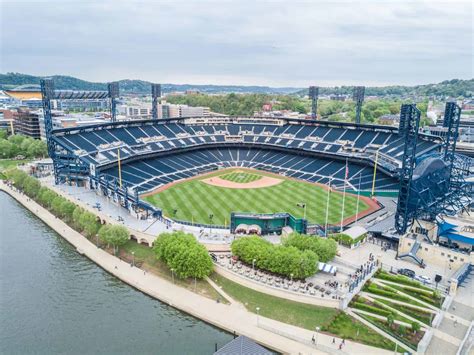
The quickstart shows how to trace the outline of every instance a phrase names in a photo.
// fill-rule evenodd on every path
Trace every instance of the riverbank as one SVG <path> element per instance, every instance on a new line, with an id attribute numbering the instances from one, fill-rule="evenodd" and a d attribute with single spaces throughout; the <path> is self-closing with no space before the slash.
<path id="1" fill-rule="evenodd" d="M 70 243 L 75 246 L 78 252 L 86 256 L 107 271 L 123 281 L 145 293 L 193 316 L 227 331 L 245 335 L 267 347 L 283 353 L 298 353 L 311 354 L 328 352 L 326 347 L 331 348 L 332 337 L 320 334 L 318 342 L 320 351 L 310 344 L 313 332 L 292 326 L 256 315 L 244 310 L 238 305 L 226 305 L 207 299 L 142 270 L 120 260 L 97 247 L 48 211 L 24 195 L 13 190 L 0 181 L 0 189 L 8 193 L 63 237 Z M 372 348 L 361 344 L 346 341 L 346 345 L 341 353 L 352 353 L 378 354 L 389 353 L 381 349 Z M 292 340 L 288 337 L 280 334 L 292 334 Z"/>

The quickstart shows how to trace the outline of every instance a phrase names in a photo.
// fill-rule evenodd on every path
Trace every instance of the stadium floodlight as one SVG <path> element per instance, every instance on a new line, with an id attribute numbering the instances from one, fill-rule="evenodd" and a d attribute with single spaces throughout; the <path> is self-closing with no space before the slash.
<path id="1" fill-rule="evenodd" d="M 310 86 L 309 89 L 309 97 L 311 100 L 312 104 L 311 109 L 311 113 L 312 119 L 316 119 L 317 115 L 317 104 L 319 93 L 319 87 L 315 86 Z"/>
<path id="2" fill-rule="evenodd" d="M 356 116 L 355 121 L 358 125 L 359 124 L 361 119 L 361 110 L 364 99 L 365 93 L 365 87 L 363 86 L 355 86 L 353 92 L 353 101 L 356 102 Z"/>
<path id="3" fill-rule="evenodd" d="M 158 119 L 158 101 L 161 96 L 161 84 L 153 84 L 151 85 L 152 99 L 152 119 Z"/>

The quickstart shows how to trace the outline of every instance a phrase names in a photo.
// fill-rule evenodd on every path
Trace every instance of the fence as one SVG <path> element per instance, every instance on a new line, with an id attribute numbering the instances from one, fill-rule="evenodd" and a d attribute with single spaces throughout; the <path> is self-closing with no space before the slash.
<path id="1" fill-rule="evenodd" d="M 277 329 L 268 325 L 262 324 L 261 319 L 258 323 L 258 327 L 271 332 L 306 345 L 308 345 L 329 354 L 333 354 L 337 355 L 344 354 L 350 355 L 342 350 L 334 348 L 329 347 L 325 345 L 318 343 L 318 334 L 316 334 L 315 343 L 313 343 L 311 339 L 304 339 L 294 334 Z"/>

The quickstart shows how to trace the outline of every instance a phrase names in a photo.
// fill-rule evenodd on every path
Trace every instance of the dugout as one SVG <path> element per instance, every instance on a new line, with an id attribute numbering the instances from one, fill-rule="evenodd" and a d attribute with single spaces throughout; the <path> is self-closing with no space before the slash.
<path id="1" fill-rule="evenodd" d="M 306 234 L 307 225 L 307 221 L 301 218 L 297 218 L 288 213 L 264 214 L 233 212 L 231 214 L 231 233 L 235 233 L 241 226 L 259 226 L 262 235 L 276 233 L 281 234 L 283 228 L 289 226 L 296 232 Z"/>

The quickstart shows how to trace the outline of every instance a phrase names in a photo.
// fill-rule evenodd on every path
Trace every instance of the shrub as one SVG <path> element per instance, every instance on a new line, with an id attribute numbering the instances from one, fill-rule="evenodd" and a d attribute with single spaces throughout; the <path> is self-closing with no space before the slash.
<path id="1" fill-rule="evenodd" d="M 255 259 L 257 267 L 272 272 L 290 277 L 292 275 L 296 278 L 304 278 L 312 275 L 316 273 L 316 266 L 318 262 L 318 257 L 312 250 L 301 250 L 293 246 L 284 245 L 276 246 L 265 240 L 256 236 L 239 238 L 233 242 L 231 247 L 233 254 L 237 256 L 246 263 L 251 264 Z"/>
<path id="2" fill-rule="evenodd" d="M 364 310 L 372 313 L 380 315 L 386 317 L 391 314 L 392 314 L 392 312 L 387 310 L 382 309 L 359 302 L 355 302 L 353 305 L 353 308 Z"/>
<path id="3" fill-rule="evenodd" d="M 413 321 L 411 325 L 411 330 L 416 334 L 421 328 L 420 324 L 417 322 Z"/>
<path id="4" fill-rule="evenodd" d="M 335 257 L 337 250 L 337 243 L 331 239 L 312 236 L 297 234 L 299 233 L 292 233 L 282 241 L 284 246 L 292 246 L 297 248 L 302 251 L 309 250 L 313 251 L 318 257 L 321 262 L 327 262 L 331 260 Z"/>
<path id="5" fill-rule="evenodd" d="M 209 275 L 213 269 L 212 261 L 205 247 L 196 241 L 193 235 L 180 232 L 174 232 L 172 233 L 163 233 L 155 240 L 153 248 L 156 255 L 157 259 L 161 260 L 167 264 L 180 278 L 189 278 L 187 277 L 203 278 Z"/>

